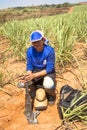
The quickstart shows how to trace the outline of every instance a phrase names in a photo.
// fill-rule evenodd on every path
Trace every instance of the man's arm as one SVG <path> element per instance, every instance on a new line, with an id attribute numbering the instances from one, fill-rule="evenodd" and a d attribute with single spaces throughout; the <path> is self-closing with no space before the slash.
<path id="1" fill-rule="evenodd" d="M 50 73 L 55 70 L 55 53 L 54 49 L 51 49 L 50 53 L 49 54 L 47 59 L 46 72 L 49 73 Z"/>
<path id="2" fill-rule="evenodd" d="M 32 73 L 29 73 L 27 71 L 27 76 L 25 77 L 25 81 L 30 81 L 35 78 L 43 76 L 45 76 L 47 73 L 45 69 L 38 72 L 34 73 L 30 72 Z"/>
<path id="3" fill-rule="evenodd" d="M 33 72 L 34 78 L 35 78 L 43 76 L 45 76 L 47 73 L 45 69 L 44 70 L 34 73 Z"/>

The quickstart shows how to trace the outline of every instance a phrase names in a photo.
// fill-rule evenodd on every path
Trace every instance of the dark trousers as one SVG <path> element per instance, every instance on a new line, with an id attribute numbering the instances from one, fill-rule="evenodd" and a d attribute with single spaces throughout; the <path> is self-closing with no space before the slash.
<path id="1" fill-rule="evenodd" d="M 30 86 L 29 86 L 31 93 L 34 92 L 39 88 L 43 88 L 45 90 L 47 97 L 51 96 L 56 97 L 55 91 L 56 87 L 56 83 L 55 78 L 56 76 L 55 71 L 52 73 L 51 73 L 39 78 L 36 78 L 32 80 L 33 84 Z M 51 89 L 44 88 L 43 84 L 44 78 L 45 76 L 49 76 L 51 79 L 52 77 L 52 79 L 54 82 L 54 87 Z M 36 71 L 35 70 L 35 72 L 36 72 Z"/>

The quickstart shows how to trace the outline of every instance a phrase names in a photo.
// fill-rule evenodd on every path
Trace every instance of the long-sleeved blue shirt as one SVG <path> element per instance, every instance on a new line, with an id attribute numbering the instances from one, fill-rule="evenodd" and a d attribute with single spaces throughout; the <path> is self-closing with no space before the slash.
<path id="1" fill-rule="evenodd" d="M 52 47 L 48 45 L 44 45 L 44 47 L 43 51 L 39 52 L 37 52 L 35 48 L 32 46 L 28 48 L 26 55 L 27 63 L 26 68 L 27 72 L 29 70 L 33 71 L 35 69 L 41 70 L 46 69 L 46 72 L 49 73 L 51 73 L 54 69 L 55 71 L 55 52 L 53 47 L 52 49 Z"/>

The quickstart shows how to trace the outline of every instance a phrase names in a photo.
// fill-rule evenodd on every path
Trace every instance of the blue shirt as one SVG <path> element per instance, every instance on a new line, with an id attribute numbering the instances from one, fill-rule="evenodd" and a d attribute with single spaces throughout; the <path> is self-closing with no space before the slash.
<path id="1" fill-rule="evenodd" d="M 54 69 L 55 70 L 54 66 L 55 68 L 55 52 L 53 47 L 52 49 L 52 47 L 48 45 L 44 45 L 44 47 L 43 51 L 39 52 L 37 52 L 37 50 L 32 46 L 28 48 L 26 55 L 27 63 L 26 68 L 27 72 L 29 70 L 33 71 L 35 69 L 41 70 L 45 69 L 47 73 L 51 73 Z"/>

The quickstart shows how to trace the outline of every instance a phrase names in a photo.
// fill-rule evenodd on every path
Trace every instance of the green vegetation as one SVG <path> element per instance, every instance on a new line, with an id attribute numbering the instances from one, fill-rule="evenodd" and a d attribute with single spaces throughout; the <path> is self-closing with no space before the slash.
<path id="1" fill-rule="evenodd" d="M 73 11 L 74 13 L 78 12 L 79 13 L 84 12 L 82 13 L 87 12 L 87 4 L 85 5 L 75 6 Z"/>
<path id="2" fill-rule="evenodd" d="M 3 24 L 5 22 L 15 20 L 22 20 L 30 18 L 35 18 L 43 16 L 47 16 L 52 15 L 64 13 L 68 11 L 71 6 L 74 6 L 74 4 L 66 3 L 62 3 L 64 4 L 53 4 L 49 5 L 45 4 L 46 5 L 35 6 L 21 7 L 10 8 L 2 10 L 0 10 L 0 23 Z"/>
<path id="3" fill-rule="evenodd" d="M 52 9 L 53 8 L 68 7 L 73 6 L 76 4 L 64 3 L 62 4 L 56 4 L 46 5 L 48 4 L 38 6 L 34 6 L 22 7 L 8 8 L 9 9 L 0 10 L 0 15 L 6 14 L 5 15 L 11 14 L 9 15 L 14 14 L 12 15 L 16 14 L 14 15 L 19 14 L 21 14 L 25 12 L 34 12 L 39 11 L 50 8 Z"/>
<path id="4" fill-rule="evenodd" d="M 25 53 L 28 46 L 30 45 L 29 40 L 29 36 L 32 31 L 36 29 L 38 29 L 42 30 L 49 40 L 50 38 L 50 44 L 55 48 L 56 54 L 56 59 L 58 64 L 63 66 L 68 63 L 71 62 L 72 62 L 73 57 L 72 50 L 74 45 L 76 41 L 81 41 L 86 42 L 87 40 L 87 10 L 84 10 L 84 13 L 82 12 L 79 13 L 79 10 L 84 7 L 82 6 L 76 6 L 75 9 L 78 8 L 78 11 L 74 11 L 73 13 L 69 14 L 58 15 L 46 17 L 37 18 L 29 19 L 22 21 L 18 21 L 16 20 L 11 22 L 7 22 L 1 26 L 0 31 L 2 36 L 3 35 L 5 36 L 10 40 L 11 44 L 9 50 L 11 50 L 13 54 L 13 56 L 18 56 L 20 59 L 21 60 L 25 59 Z"/>
<path id="5" fill-rule="evenodd" d="M 74 18 L 75 19 L 74 24 L 76 29 L 77 41 L 80 41 L 87 42 L 87 5 L 82 6 L 84 5 L 82 5 L 80 6 L 75 7 L 73 12 Z M 78 22 L 75 20 L 78 19 Z"/>
<path id="6" fill-rule="evenodd" d="M 78 94 L 76 95 L 72 101 L 70 106 L 69 106 L 67 110 L 64 110 L 66 109 L 62 107 L 62 111 L 64 120 L 69 121 L 74 121 L 72 120 L 76 121 L 74 120 L 78 121 L 81 121 L 85 123 L 87 122 L 87 101 L 85 100 L 87 96 L 87 90 L 83 92 L 82 91 L 79 97 Z M 85 99 L 83 101 L 80 99 Z M 75 105 L 75 104 L 79 104 L 80 105 Z"/>

